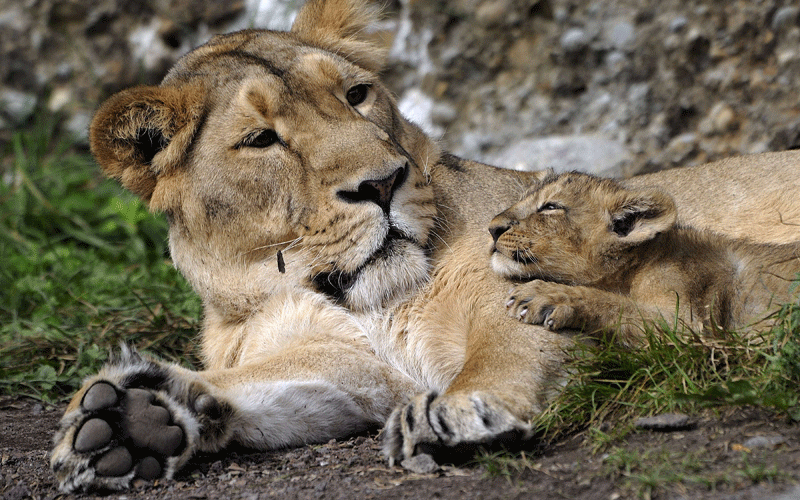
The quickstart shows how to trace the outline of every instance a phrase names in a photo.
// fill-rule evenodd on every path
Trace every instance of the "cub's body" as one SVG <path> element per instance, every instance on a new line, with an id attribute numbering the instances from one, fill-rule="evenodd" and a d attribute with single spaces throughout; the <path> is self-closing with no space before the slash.
<path id="1" fill-rule="evenodd" d="M 767 319 L 777 306 L 789 300 L 792 283 L 800 269 L 800 243 L 774 244 L 748 242 L 708 231 L 676 225 L 677 212 L 673 199 L 659 190 L 627 188 L 613 181 L 576 173 L 548 177 L 530 191 L 524 199 L 495 218 L 490 228 L 496 240 L 492 259 L 495 270 L 509 277 L 535 280 L 517 287 L 507 301 L 509 313 L 527 323 L 541 324 L 552 329 L 579 328 L 592 332 L 618 333 L 620 342 L 635 344 L 643 331 L 642 322 L 664 318 L 672 325 L 675 318 L 696 330 L 719 328 L 767 327 L 770 323 Z"/>

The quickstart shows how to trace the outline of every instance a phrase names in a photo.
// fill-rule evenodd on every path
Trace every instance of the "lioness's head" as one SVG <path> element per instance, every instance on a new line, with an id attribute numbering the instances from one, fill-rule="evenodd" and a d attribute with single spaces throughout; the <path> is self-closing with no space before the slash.
<path id="1" fill-rule="evenodd" d="M 379 306 L 414 289 L 429 276 L 427 251 L 436 213 L 427 168 L 439 158 L 436 146 L 398 113 L 395 101 L 376 75 L 384 55 L 363 36 L 364 27 L 375 19 L 365 0 L 313 0 L 303 7 L 290 32 L 250 30 L 217 37 L 183 57 L 158 86 L 133 88 L 114 95 L 99 108 L 91 127 L 91 147 L 103 170 L 170 219 L 170 246 L 175 263 L 211 307 L 230 319 L 250 314 L 267 294 L 286 288 L 313 288 L 356 310 Z"/>
<path id="2" fill-rule="evenodd" d="M 632 250 L 672 227 L 676 218 L 675 204 L 669 196 L 659 191 L 650 189 L 628 190 L 613 181 L 579 173 L 568 173 L 559 175 L 551 174 L 529 190 L 522 200 L 493 219 L 489 229 L 494 239 L 491 260 L 493 270 L 506 277 L 527 279 L 537 278 L 574 285 L 591 285 L 611 277 L 628 265 L 634 257 Z"/>

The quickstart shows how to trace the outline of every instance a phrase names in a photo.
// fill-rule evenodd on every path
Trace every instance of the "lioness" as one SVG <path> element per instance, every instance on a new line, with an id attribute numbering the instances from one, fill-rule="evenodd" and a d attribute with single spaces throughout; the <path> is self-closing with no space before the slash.
<path id="1" fill-rule="evenodd" d="M 514 288 L 506 304 L 510 314 L 526 323 L 541 324 L 551 330 L 570 328 L 617 335 L 616 340 L 633 346 L 643 340 L 643 322 L 666 318 L 672 324 L 676 318 L 697 331 L 715 326 L 724 329 L 769 325 L 768 317 L 775 307 L 789 300 L 791 284 L 800 270 L 800 243 L 756 244 L 689 227 L 676 226 L 676 207 L 670 196 L 657 189 L 626 188 L 614 181 L 574 172 L 560 175 L 551 174 L 532 188 L 522 200 L 493 219 L 489 227 L 494 243 L 491 259 L 493 269 L 504 276 L 534 280 Z"/>
<path id="2" fill-rule="evenodd" d="M 505 315 L 501 303 L 509 284 L 491 270 L 486 254 L 492 241 L 485 229 L 492 217 L 518 200 L 523 188 L 543 177 L 490 167 L 448 155 L 403 116 L 377 75 L 383 56 L 363 34 L 374 17 L 365 0 L 313 0 L 301 9 L 290 33 L 250 30 L 217 37 L 183 57 L 157 87 L 135 87 L 112 96 L 99 109 L 91 125 L 91 148 L 103 170 L 167 217 L 172 260 L 204 300 L 204 326 L 201 338 L 204 370 L 192 371 L 141 356 L 128 349 L 84 384 L 67 407 L 50 460 L 61 490 L 127 487 L 133 478 L 169 477 L 199 451 L 219 450 L 234 442 L 262 450 L 325 441 L 385 423 L 385 452 L 396 461 L 421 451 L 530 436 L 531 422 L 557 388 L 565 351 L 573 342 L 569 335 L 521 323 Z M 745 158 L 738 163 L 655 176 L 691 211 L 691 222 L 724 229 L 708 207 L 753 210 L 761 205 L 760 193 L 773 190 L 787 213 L 798 214 L 798 155 Z M 746 172 L 757 171 L 753 184 L 710 201 L 680 194 L 710 170 L 717 186 L 732 182 Z M 782 226 L 775 214 L 763 212 L 746 223 L 771 229 L 775 239 L 797 236 L 794 227 Z"/>

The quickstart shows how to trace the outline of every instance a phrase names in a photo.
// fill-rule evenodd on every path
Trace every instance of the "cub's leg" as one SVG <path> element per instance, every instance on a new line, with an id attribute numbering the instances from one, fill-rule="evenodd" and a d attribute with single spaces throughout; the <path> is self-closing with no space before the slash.
<path id="1" fill-rule="evenodd" d="M 518 286 L 507 297 L 505 305 L 509 315 L 524 323 L 541 325 L 550 330 L 579 329 L 591 334 L 606 336 L 613 335 L 616 342 L 627 347 L 641 346 L 645 342 L 644 323 L 670 317 L 674 318 L 678 304 L 675 293 L 667 294 L 663 297 L 663 307 L 658 307 L 637 303 L 626 296 L 589 287 L 567 285 L 539 280 L 534 280 Z M 680 316 L 691 328 L 702 328 L 702 320 L 690 324 L 692 314 L 683 312 L 688 306 L 681 304 Z"/>

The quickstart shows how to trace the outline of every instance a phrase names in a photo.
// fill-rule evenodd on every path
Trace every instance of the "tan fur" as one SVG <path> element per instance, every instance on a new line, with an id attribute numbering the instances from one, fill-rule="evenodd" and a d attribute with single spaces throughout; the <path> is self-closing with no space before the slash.
<path id="1" fill-rule="evenodd" d="M 91 147 L 103 169 L 168 217 L 172 259 L 203 300 L 205 320 L 201 341 L 205 370 L 190 373 L 164 363 L 136 364 L 122 359 L 104 380 L 122 392 L 146 364 L 153 389 L 190 409 L 199 426 L 196 449 L 218 450 L 234 440 L 262 449 L 329 439 L 386 422 L 386 452 L 392 460 L 412 456 L 420 445 L 448 447 L 530 434 L 530 422 L 557 389 L 565 350 L 573 342 L 569 335 L 519 323 L 501 312 L 508 283 L 492 271 L 486 257 L 491 241 L 486 229 L 491 217 L 518 200 L 523 189 L 543 176 L 494 168 L 450 156 L 399 114 L 394 100 L 375 74 L 381 55 L 361 35 L 373 12 L 360 0 L 314 1 L 304 7 L 289 34 L 251 30 L 214 38 L 179 61 L 159 86 L 134 88 L 111 97 L 98 111 L 91 129 Z M 125 487 L 124 480 L 108 481 L 77 472 L 88 462 L 62 438 L 52 454 L 62 488 Z M 76 402 L 62 423 L 65 436 L 91 414 Z M 755 192 L 744 190 L 739 197 L 718 204 L 754 203 Z M 206 411 L 209 400 L 228 410 L 222 414 Z M 753 159 L 744 168 L 771 163 Z M 703 199 L 691 199 L 689 206 L 708 204 Z"/>
<path id="2" fill-rule="evenodd" d="M 673 325 L 676 318 L 697 331 L 717 328 L 768 327 L 770 315 L 779 305 L 788 301 L 793 282 L 800 270 L 800 243 L 757 244 L 689 227 L 675 226 L 677 212 L 673 199 L 658 189 L 646 188 L 625 188 L 614 181 L 577 173 L 552 175 L 536 186 L 519 202 L 496 217 L 489 226 L 495 240 L 492 256 L 493 268 L 501 274 L 516 279 L 535 279 L 515 288 L 506 302 L 509 314 L 527 323 L 542 324 L 552 330 L 578 328 L 593 332 L 618 335 L 617 339 L 626 344 L 636 344 L 642 340 L 643 321 L 652 322 L 662 318 Z"/>

